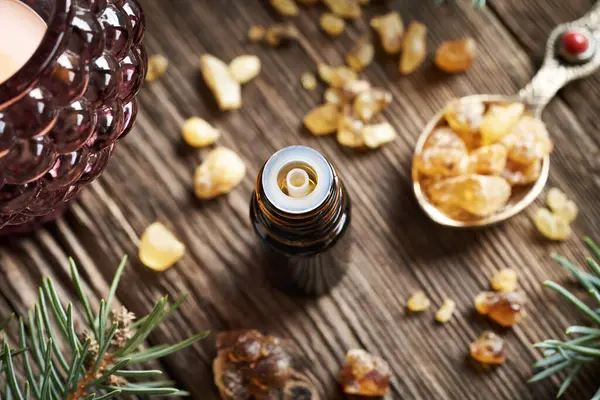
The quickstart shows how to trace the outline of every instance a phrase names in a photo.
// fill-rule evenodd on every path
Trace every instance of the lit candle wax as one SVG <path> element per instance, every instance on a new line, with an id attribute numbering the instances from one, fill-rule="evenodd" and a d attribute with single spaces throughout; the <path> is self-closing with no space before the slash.
<path id="1" fill-rule="evenodd" d="M 7 80 L 19 70 L 28 61 L 40 44 L 46 31 L 46 24 L 33 10 L 24 4 L 17 0 L 0 0 L 0 84 Z"/>

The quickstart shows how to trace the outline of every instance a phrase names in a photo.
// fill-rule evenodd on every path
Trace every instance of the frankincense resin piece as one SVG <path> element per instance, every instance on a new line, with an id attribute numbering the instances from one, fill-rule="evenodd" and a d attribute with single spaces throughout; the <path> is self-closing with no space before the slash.
<path id="1" fill-rule="evenodd" d="M 243 330 L 245 331 L 222 332 L 217 335 L 217 346 L 218 352 L 213 364 L 214 381 L 218 388 L 222 399 L 227 400 L 247 400 L 251 399 L 262 400 L 272 399 L 289 400 L 320 400 L 317 391 L 304 374 L 296 368 L 300 363 L 298 353 L 288 341 L 272 336 L 265 336 L 255 330 Z"/>
<path id="2" fill-rule="evenodd" d="M 346 363 L 340 375 L 340 381 L 344 392 L 347 394 L 363 396 L 383 396 L 387 393 L 391 376 L 391 372 L 386 361 L 379 357 L 370 354 L 364 350 L 360 349 L 353 349 L 348 352 L 346 356 Z"/>
<path id="3" fill-rule="evenodd" d="M 539 208 L 534 215 L 533 222 L 540 233 L 547 238 L 553 240 L 562 241 L 567 240 L 570 236 L 572 231 L 568 221 L 554 214 L 545 208 Z"/>
<path id="4" fill-rule="evenodd" d="M 525 298 L 520 292 L 482 292 L 475 297 L 475 307 L 478 312 L 483 315 L 487 315 L 491 319 L 504 327 L 509 327 L 513 326 L 521 320 L 524 315 L 524 310 Z"/>
<path id="5" fill-rule="evenodd" d="M 432 177 L 447 177 L 460 175 L 466 172 L 468 164 L 467 148 L 459 136 L 448 127 L 441 127 L 436 129 L 432 132 L 427 140 L 421 153 L 416 155 L 415 160 L 415 164 L 417 169 L 421 174 Z"/>
<path id="6" fill-rule="evenodd" d="M 299 34 L 297 29 L 294 25 L 290 24 L 275 24 L 267 28 L 264 38 L 264 41 L 269 45 L 273 47 L 277 47 L 281 45 L 289 43 L 292 41 L 298 40 Z"/>
<path id="7" fill-rule="evenodd" d="M 362 11 L 359 4 L 358 4 L 357 0 L 321 0 L 331 11 L 333 13 L 343 18 L 354 19 L 358 18 L 362 15 Z"/>
<path id="8" fill-rule="evenodd" d="M 168 67 L 168 59 L 162 55 L 158 54 L 154 54 L 148 58 L 148 65 L 147 69 L 146 78 L 145 78 L 147 82 L 151 82 L 161 77 L 166 71 Z"/>
<path id="9" fill-rule="evenodd" d="M 396 54 L 400 52 L 403 44 L 404 26 L 402 19 L 399 13 L 394 11 L 381 16 L 378 16 L 371 19 L 370 25 L 378 34 L 384 51 L 388 54 Z"/>
<path id="10" fill-rule="evenodd" d="M 514 292 L 517 288 L 518 277 L 515 271 L 511 269 L 506 268 L 499 271 L 494 274 L 490 281 L 490 285 L 494 291 L 505 292 Z"/>
<path id="11" fill-rule="evenodd" d="M 165 271 L 182 258 L 185 252 L 185 247 L 162 223 L 156 222 L 147 227 L 140 240 L 139 251 L 138 255 L 141 262 L 147 267 L 156 271 Z"/>
<path id="12" fill-rule="evenodd" d="M 560 189 L 556 188 L 551 188 L 548 192 L 546 199 L 546 203 L 556 217 L 560 218 L 564 220 L 568 223 L 573 222 L 576 218 L 578 213 L 578 209 L 575 203 L 566 196 Z"/>
<path id="13" fill-rule="evenodd" d="M 334 37 L 339 35 L 344 32 L 345 26 L 345 21 L 337 15 L 331 13 L 325 12 L 320 18 L 320 25 L 323 30 L 329 35 Z"/>
<path id="14" fill-rule="evenodd" d="M 479 130 L 484 119 L 485 105 L 480 100 L 468 99 L 456 99 L 450 102 L 446 107 L 444 111 L 445 118 L 449 125 L 463 140 L 469 149 L 473 149 L 481 145 L 481 137 Z"/>
<path id="15" fill-rule="evenodd" d="M 500 142 L 508 149 L 508 158 L 522 165 L 529 165 L 541 159 L 553 151 L 553 145 L 545 125 L 541 120 L 530 116 L 524 116 L 516 124 L 510 133 L 503 138 Z"/>
<path id="16" fill-rule="evenodd" d="M 194 190 L 197 197 L 201 199 L 210 199 L 220 195 L 228 193 L 240 183 L 244 177 L 246 172 L 246 167 L 244 161 L 232 150 L 222 147 L 217 147 L 209 153 L 201 165 L 197 167 L 194 177 Z"/>
<path id="17" fill-rule="evenodd" d="M 370 149 L 374 149 L 393 141 L 397 136 L 396 130 L 388 123 L 384 122 L 379 124 L 369 125 L 364 126 L 362 130 L 362 134 L 364 142 L 366 147 Z"/>
<path id="18" fill-rule="evenodd" d="M 182 136 L 185 142 L 190 146 L 199 148 L 207 146 L 214 143 L 220 136 L 220 131 L 212 126 L 206 121 L 199 117 L 192 117 L 186 120 L 182 128 Z"/>
<path id="19" fill-rule="evenodd" d="M 248 39 L 253 42 L 257 42 L 263 40 L 265 37 L 267 30 L 264 26 L 260 25 L 253 25 L 249 28 L 248 35 Z"/>
<path id="20" fill-rule="evenodd" d="M 213 93 L 217 101 L 219 108 L 224 111 L 240 108 L 242 104 L 240 83 L 235 80 L 231 75 L 228 65 L 219 59 L 209 54 L 201 56 L 201 70 L 206 83 Z"/>
<path id="21" fill-rule="evenodd" d="M 499 365 L 505 363 L 504 340 L 493 332 L 491 331 L 485 331 L 480 337 L 470 344 L 470 354 L 473 359 L 481 363 L 486 364 Z"/>
<path id="22" fill-rule="evenodd" d="M 368 89 L 361 92 L 354 98 L 353 107 L 354 113 L 360 117 L 364 122 L 368 122 L 388 106 L 392 103 L 393 98 L 391 93 L 387 90 L 379 88 L 366 88 Z M 358 80 L 353 82 L 359 82 Z"/>
<path id="23" fill-rule="evenodd" d="M 408 299 L 407 303 L 407 307 L 409 311 L 414 312 L 419 312 L 427 310 L 431 306 L 431 302 L 426 296 L 423 291 L 417 291 Z"/>
<path id="24" fill-rule="evenodd" d="M 467 71 L 471 66 L 474 60 L 476 51 L 476 42 L 471 38 L 443 42 L 436 52 L 435 63 L 438 68 L 448 73 L 457 73 Z"/>
<path id="25" fill-rule="evenodd" d="M 506 166 L 501 175 L 513 186 L 530 184 L 536 181 L 540 176 L 542 168 L 542 161 L 540 160 L 534 162 L 528 165 L 522 165 L 511 160 L 507 160 Z"/>
<path id="26" fill-rule="evenodd" d="M 500 140 L 510 133 L 520 120 L 526 107 L 521 103 L 511 103 L 506 105 L 498 104 L 493 104 L 486 113 L 482 122 L 480 129 L 482 145 L 490 145 Z"/>
<path id="27" fill-rule="evenodd" d="M 356 43 L 348 53 L 346 57 L 346 62 L 353 70 L 357 71 L 361 71 L 371 64 L 373 60 L 375 53 L 374 47 L 369 37 L 361 37 Z"/>
<path id="28" fill-rule="evenodd" d="M 435 317 L 436 321 L 441 323 L 445 323 L 449 321 L 454 313 L 456 309 L 456 303 L 452 300 L 446 299 L 442 305 L 436 313 Z"/>
<path id="29" fill-rule="evenodd" d="M 507 161 L 507 152 L 505 147 L 499 144 L 492 144 L 494 145 L 480 147 L 471 152 L 470 159 L 469 171 L 476 174 L 485 175 L 500 175 L 504 171 Z"/>
<path id="30" fill-rule="evenodd" d="M 345 112 L 340 118 L 336 137 L 339 144 L 352 148 L 361 148 L 365 146 L 365 143 L 363 134 L 364 124 L 361 120 L 356 118 L 351 112 Z"/>
<path id="31" fill-rule="evenodd" d="M 313 74 L 309 72 L 306 72 L 302 74 L 301 79 L 301 83 L 304 89 L 311 91 L 315 91 L 317 87 L 317 83 L 316 78 Z"/>
<path id="32" fill-rule="evenodd" d="M 244 84 L 255 78 L 260 72 L 261 68 L 261 64 L 260 60 L 257 56 L 251 55 L 243 55 L 237 57 L 230 62 L 229 66 L 229 70 L 231 75 L 235 80 L 241 84 Z"/>
<path id="33" fill-rule="evenodd" d="M 277 11 L 279 13 L 284 16 L 294 16 L 298 15 L 299 11 L 298 7 L 294 0 L 271 0 L 271 4 Z"/>
<path id="34" fill-rule="evenodd" d="M 455 205 L 476 216 L 488 216 L 499 210 L 507 204 L 511 194 L 511 187 L 503 177 L 478 175 L 471 174 L 447 179 L 434 183 L 429 189 L 430 197 L 438 202 L 447 202 Z"/>
<path id="35" fill-rule="evenodd" d="M 338 129 L 340 118 L 340 108 L 335 104 L 327 103 L 310 111 L 304 118 L 304 124 L 311 133 L 315 135 L 322 135 L 334 133 Z"/>
<path id="36" fill-rule="evenodd" d="M 414 21 L 409 26 L 403 41 L 402 55 L 400 61 L 400 72 L 404 75 L 414 72 L 425 60 L 427 53 L 427 28 L 424 24 Z"/>

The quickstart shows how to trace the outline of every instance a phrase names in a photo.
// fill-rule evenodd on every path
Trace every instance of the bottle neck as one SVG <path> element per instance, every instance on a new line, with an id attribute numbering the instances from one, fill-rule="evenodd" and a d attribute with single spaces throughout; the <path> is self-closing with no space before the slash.
<path id="1" fill-rule="evenodd" d="M 344 229 L 348 218 L 349 200 L 342 184 L 334 169 L 328 193 L 324 201 L 315 209 L 305 213 L 293 214 L 280 209 L 270 201 L 265 193 L 262 181 L 263 168 L 260 172 L 257 179 L 257 188 L 253 194 L 251 209 L 255 229 L 260 236 L 271 245 L 287 253 L 296 254 L 303 254 L 317 252 L 330 246 Z"/>

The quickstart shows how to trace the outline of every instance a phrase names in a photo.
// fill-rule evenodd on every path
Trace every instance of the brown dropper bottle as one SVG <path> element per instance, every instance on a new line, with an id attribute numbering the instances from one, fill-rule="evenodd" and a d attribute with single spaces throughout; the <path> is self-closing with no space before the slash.
<path id="1" fill-rule="evenodd" d="M 290 146 L 279 151 L 269 158 L 258 174 L 256 186 L 250 202 L 250 215 L 253 226 L 261 244 L 260 249 L 270 280 L 278 287 L 289 294 L 298 295 L 318 295 L 326 293 L 342 279 L 350 262 L 351 239 L 349 231 L 351 211 L 350 200 L 343 184 L 331 164 L 317 150 L 304 146 Z"/>

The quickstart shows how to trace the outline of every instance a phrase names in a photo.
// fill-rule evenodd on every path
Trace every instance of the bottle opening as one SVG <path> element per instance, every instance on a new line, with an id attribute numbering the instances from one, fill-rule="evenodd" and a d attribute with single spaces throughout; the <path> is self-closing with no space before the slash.
<path id="1" fill-rule="evenodd" d="M 334 174 L 332 168 L 324 157 L 314 149 L 304 146 L 291 146 L 283 149 L 274 154 L 266 163 L 263 171 L 261 183 L 266 196 L 275 207 L 287 213 L 299 214 L 311 211 L 320 206 L 327 197 L 334 180 Z"/>
<path id="2" fill-rule="evenodd" d="M 317 185 L 318 178 L 316 173 L 309 165 L 301 163 L 292 163 L 285 166 L 279 171 L 278 178 L 279 187 L 284 194 L 293 198 L 302 198 L 311 194 Z"/>

